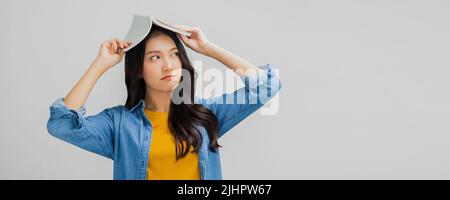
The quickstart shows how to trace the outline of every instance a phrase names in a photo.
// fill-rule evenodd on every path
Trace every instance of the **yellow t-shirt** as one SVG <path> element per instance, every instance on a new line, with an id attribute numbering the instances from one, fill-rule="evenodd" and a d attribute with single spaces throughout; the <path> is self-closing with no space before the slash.
<path id="1" fill-rule="evenodd" d="M 194 149 L 191 145 L 190 151 L 186 156 L 176 161 L 175 140 L 168 127 L 168 112 L 156 112 L 145 109 L 145 113 L 152 125 L 153 129 L 149 157 L 147 175 L 147 179 L 152 180 L 196 180 L 200 179 L 199 162 L 197 153 L 190 153 Z"/>

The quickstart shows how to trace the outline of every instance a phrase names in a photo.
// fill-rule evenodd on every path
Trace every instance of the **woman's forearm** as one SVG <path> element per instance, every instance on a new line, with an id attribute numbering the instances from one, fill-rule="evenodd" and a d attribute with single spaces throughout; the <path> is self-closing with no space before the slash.
<path id="1" fill-rule="evenodd" d="M 98 80 L 101 76 L 107 69 L 107 65 L 103 63 L 96 59 L 91 63 L 88 69 L 79 81 L 75 85 L 67 95 L 64 99 L 65 105 L 70 109 L 79 110 L 85 103 L 92 89 Z"/>
<path id="2" fill-rule="evenodd" d="M 230 69 L 234 71 L 239 75 L 243 75 L 253 69 L 256 74 L 260 68 L 246 60 L 222 48 L 214 44 L 211 44 L 208 51 L 207 55 L 217 60 L 226 66 Z"/>

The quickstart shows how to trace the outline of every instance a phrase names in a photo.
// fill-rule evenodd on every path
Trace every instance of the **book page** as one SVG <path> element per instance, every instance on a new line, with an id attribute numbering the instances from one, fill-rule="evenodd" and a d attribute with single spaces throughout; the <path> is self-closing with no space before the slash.
<path id="1" fill-rule="evenodd" d="M 191 34 L 191 33 L 184 31 L 181 30 L 175 27 L 170 25 L 155 17 L 152 17 L 152 21 L 155 22 L 153 23 L 161 27 L 172 31 L 178 33 L 188 36 L 192 35 Z"/>

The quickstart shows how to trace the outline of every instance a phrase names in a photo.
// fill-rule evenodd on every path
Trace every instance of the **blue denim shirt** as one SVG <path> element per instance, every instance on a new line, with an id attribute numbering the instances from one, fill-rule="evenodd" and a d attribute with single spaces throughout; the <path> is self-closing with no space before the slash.
<path id="1" fill-rule="evenodd" d="M 152 126 L 144 112 L 144 101 L 142 100 L 130 110 L 122 105 L 105 109 L 100 113 L 90 116 L 85 116 L 86 109 L 82 107 L 78 110 L 68 109 L 61 96 L 50 107 L 50 115 L 47 125 L 48 132 L 55 137 L 89 151 L 114 160 L 114 179 L 147 179 L 147 168 L 152 132 Z M 220 96 L 207 98 L 195 97 L 195 103 L 201 104 L 212 111 L 216 116 L 219 122 L 218 139 L 244 119 L 261 107 L 281 90 L 281 85 L 270 64 L 258 67 L 263 69 L 264 73 L 239 76 L 244 83 L 244 87 L 232 93 L 226 93 Z M 222 179 L 220 159 L 220 153 L 209 150 L 209 138 L 205 128 L 199 127 L 203 140 L 199 153 L 200 178 L 204 180 L 211 179 Z M 234 103 L 228 104 L 231 99 L 235 99 Z"/>

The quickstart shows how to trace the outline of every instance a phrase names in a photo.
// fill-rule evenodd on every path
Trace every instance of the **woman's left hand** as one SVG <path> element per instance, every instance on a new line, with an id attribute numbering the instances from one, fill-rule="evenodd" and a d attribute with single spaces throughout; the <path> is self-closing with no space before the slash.
<path id="1" fill-rule="evenodd" d="M 184 31 L 189 32 L 192 34 L 190 36 L 186 36 L 181 34 L 178 34 L 179 38 L 183 41 L 183 43 L 196 52 L 204 55 L 209 56 L 209 52 L 211 51 L 214 46 L 214 44 L 210 42 L 202 31 L 199 27 L 193 27 L 182 25 L 178 25 L 174 27 L 176 27 Z"/>

